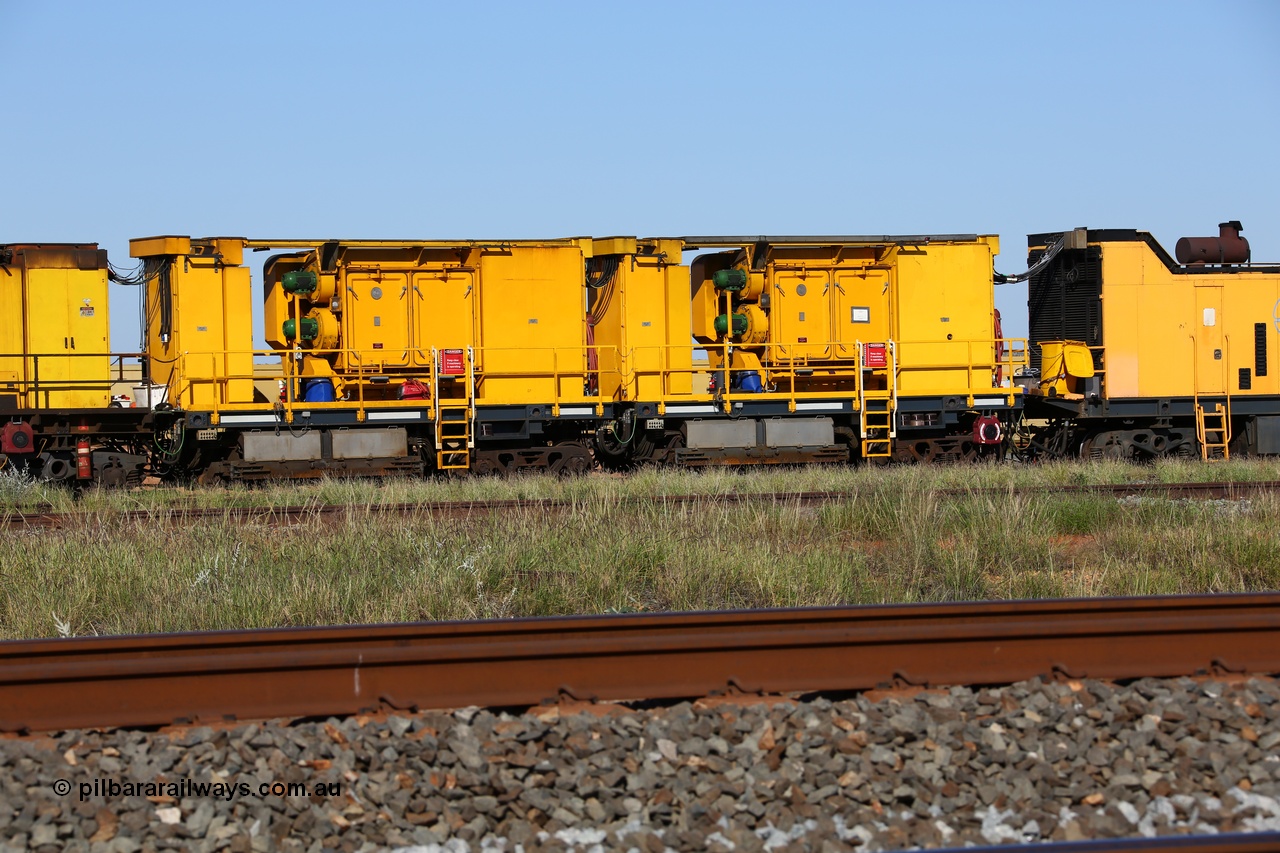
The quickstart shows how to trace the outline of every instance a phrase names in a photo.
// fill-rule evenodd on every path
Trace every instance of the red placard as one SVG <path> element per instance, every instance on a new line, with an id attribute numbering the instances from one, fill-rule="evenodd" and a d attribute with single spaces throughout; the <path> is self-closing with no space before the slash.
<path id="1" fill-rule="evenodd" d="M 876 344 L 869 343 L 864 345 L 863 360 L 864 366 L 870 368 L 882 368 L 887 367 L 887 345 L 882 343 Z"/>
<path id="2" fill-rule="evenodd" d="M 440 374 L 448 376 L 459 376 L 465 374 L 466 370 L 465 357 L 465 351 L 461 349 L 447 349 L 441 351 L 441 359 Z"/>

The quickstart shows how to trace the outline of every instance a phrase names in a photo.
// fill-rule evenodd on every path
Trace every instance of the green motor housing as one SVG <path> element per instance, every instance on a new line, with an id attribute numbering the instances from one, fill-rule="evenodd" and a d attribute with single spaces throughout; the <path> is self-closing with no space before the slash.
<path id="1" fill-rule="evenodd" d="M 318 277 L 315 272 L 308 270 L 297 270 L 284 273 L 281 279 L 281 285 L 285 291 L 297 294 L 306 294 L 314 292 L 318 286 Z"/>
<path id="2" fill-rule="evenodd" d="M 743 314 L 736 313 L 732 315 L 732 334 L 736 336 L 746 333 L 749 323 L 747 316 Z M 718 335 L 724 335 L 729 334 L 729 315 L 721 314 L 715 318 L 713 328 Z"/>
<path id="3" fill-rule="evenodd" d="M 318 336 L 319 328 L 319 323 L 315 318 L 301 318 L 301 336 L 302 340 L 313 340 Z M 285 338 L 291 340 L 297 338 L 298 326 L 297 321 L 291 318 L 283 322 L 282 329 Z"/>
<path id="4" fill-rule="evenodd" d="M 721 291 L 736 292 L 741 291 L 746 286 L 748 279 L 747 272 L 740 269 L 727 269 L 715 271 L 712 280 L 715 287 Z"/>

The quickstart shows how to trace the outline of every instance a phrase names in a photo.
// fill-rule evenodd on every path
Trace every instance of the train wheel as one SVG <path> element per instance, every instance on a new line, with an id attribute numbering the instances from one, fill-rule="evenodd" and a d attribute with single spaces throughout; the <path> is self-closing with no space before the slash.
<path id="1" fill-rule="evenodd" d="M 634 462 L 629 445 L 619 441 L 612 430 L 606 426 L 598 429 L 595 434 L 593 443 L 595 452 L 595 458 L 604 469 L 611 470 L 625 470 L 633 466 Z"/>
<path id="2" fill-rule="evenodd" d="M 936 444 L 932 441 L 927 439 L 904 444 L 909 456 L 910 461 L 922 464 L 927 464 L 933 461 L 938 455 L 938 449 Z"/>
<path id="3" fill-rule="evenodd" d="M 550 472 L 562 477 L 569 477 L 587 473 L 592 468 L 592 459 L 586 447 L 581 444 L 573 442 L 563 442 L 555 445 L 549 452 L 547 456 L 547 467 Z"/>

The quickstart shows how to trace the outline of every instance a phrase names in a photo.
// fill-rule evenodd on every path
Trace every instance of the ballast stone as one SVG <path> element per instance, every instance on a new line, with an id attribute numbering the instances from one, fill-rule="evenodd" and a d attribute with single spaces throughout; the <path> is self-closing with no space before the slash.
<path id="1" fill-rule="evenodd" d="M 1269 678 L 1227 682 L 1146 679 L 1124 686 L 1095 682 L 1030 682 L 975 691 L 967 688 L 742 707 L 698 702 L 653 709 L 603 708 L 600 714 L 467 712 L 248 725 L 227 729 L 194 728 L 169 734 L 125 731 L 62 733 L 51 745 L 19 740 L 0 742 L 0 840 L 5 849 L 110 850 L 479 850 L 552 849 L 723 850 L 889 848 L 1280 828 L 1280 761 L 1271 747 L 1280 741 L 1280 690 Z M 341 797 L 237 796 L 232 801 L 192 798 L 158 804 L 143 798 L 59 798 L 48 788 L 56 778 L 77 782 L 107 774 L 121 778 L 341 782 Z M 158 809 L 177 809 L 179 822 L 163 823 Z"/>

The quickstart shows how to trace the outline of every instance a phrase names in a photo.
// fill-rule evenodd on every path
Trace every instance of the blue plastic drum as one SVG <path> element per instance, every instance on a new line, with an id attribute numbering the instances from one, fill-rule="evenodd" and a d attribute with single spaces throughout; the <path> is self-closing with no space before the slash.
<path id="1" fill-rule="evenodd" d="M 332 381 L 326 378 L 305 380 L 303 388 L 303 402 L 315 403 L 335 401 L 335 393 Z"/>
<path id="2" fill-rule="evenodd" d="M 762 393 L 763 389 L 758 371 L 742 371 L 737 374 L 737 378 L 739 386 L 743 391 L 750 393 Z"/>

